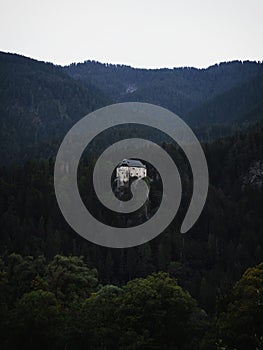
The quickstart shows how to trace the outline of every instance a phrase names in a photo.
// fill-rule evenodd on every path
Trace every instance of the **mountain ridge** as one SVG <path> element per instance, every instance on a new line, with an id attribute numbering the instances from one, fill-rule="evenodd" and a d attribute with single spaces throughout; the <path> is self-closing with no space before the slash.
<path id="1" fill-rule="evenodd" d="M 231 88 L 238 84 L 243 82 L 258 74 L 261 69 L 261 63 L 247 61 L 243 62 L 237 61 L 217 64 L 205 69 L 192 68 L 154 69 L 138 69 L 122 65 L 117 65 L 103 64 L 93 61 L 86 61 L 83 63 L 73 64 L 64 68 L 68 74 L 84 83 L 88 81 L 95 85 L 118 102 L 129 100 L 144 101 L 152 103 L 156 100 L 165 107 L 169 108 L 175 112 L 184 115 L 184 113 L 218 94 Z M 130 94 L 125 93 L 129 85 L 135 85 L 136 89 Z M 171 99 L 175 99 L 175 103 L 171 103 Z M 170 103 L 166 103 L 169 98 Z"/>
<path id="2" fill-rule="evenodd" d="M 92 111 L 113 103 L 138 101 L 160 105 L 176 113 L 198 131 L 196 136 L 203 135 L 202 140 L 207 140 L 206 134 L 214 135 L 207 139 L 212 140 L 219 136 L 230 134 L 238 128 L 243 128 L 261 118 L 263 114 L 263 108 L 261 100 L 263 93 L 262 64 L 248 61 L 244 62 L 236 61 L 213 65 L 207 69 L 191 68 L 157 69 L 138 69 L 121 65 L 102 64 L 97 62 L 89 61 L 64 67 L 32 59 L 25 56 L 0 52 L 0 135 L 2 142 L 2 147 L 0 151 L 0 162 L 5 163 L 23 161 L 35 155 L 40 155 L 38 150 L 45 144 L 45 157 L 53 155 L 65 134 L 75 122 Z M 214 108 L 218 110 L 211 119 L 210 115 Z M 214 128 L 213 132 L 205 132 L 209 128 Z M 233 106 L 231 100 L 236 101 Z M 250 93 L 245 94 L 248 88 Z M 48 150 L 53 150 L 51 155 Z"/>
<path id="3" fill-rule="evenodd" d="M 24 158 L 27 147 L 35 146 L 47 140 L 52 140 L 56 138 L 60 140 L 72 125 L 91 111 L 110 103 L 110 100 L 103 95 L 97 88 L 90 85 L 83 86 L 80 82 L 74 80 L 67 75 L 61 68 L 48 63 L 36 61 L 25 57 L 20 57 L 16 55 L 8 55 L 0 53 L 0 122 L 1 124 L 0 135 L 2 142 L 2 147 L 0 151 L 0 159 L 4 162 L 16 161 Z"/>

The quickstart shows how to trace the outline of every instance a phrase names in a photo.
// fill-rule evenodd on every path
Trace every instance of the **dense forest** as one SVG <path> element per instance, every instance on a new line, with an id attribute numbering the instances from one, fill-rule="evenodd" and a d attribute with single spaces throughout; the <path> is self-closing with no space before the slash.
<path id="1" fill-rule="evenodd" d="M 1 140 L 0 163 L 6 163 L 17 162 L 32 157 L 37 147 L 41 145 L 37 150 L 41 155 L 47 156 L 57 148 L 67 130 L 79 119 L 93 110 L 108 104 L 110 100 L 103 95 L 96 87 L 90 86 L 83 86 L 64 73 L 60 67 L 50 64 L 33 60 L 22 56 L 0 53 L 0 107 L 1 121 L 0 136 Z M 47 147 L 49 150 L 40 150 Z M 53 147 L 50 144 L 54 143 Z"/>
<path id="2" fill-rule="evenodd" d="M 262 210 L 263 184 L 262 63 L 236 62 L 223 63 L 204 70 L 185 68 L 170 70 L 143 70 L 122 66 L 104 65 L 94 62 L 61 67 L 19 56 L 1 53 L 0 58 L 0 121 L 1 125 L 0 178 L 0 314 L 0 349 L 34 348 L 47 349 L 115 349 L 250 350 L 263 349 L 263 223 Z M 183 182 L 183 196 L 180 210 L 172 223 L 162 234 L 148 243 L 130 249 L 111 249 L 95 245 L 83 239 L 68 226 L 59 210 L 55 196 L 53 178 L 55 156 L 59 145 L 67 130 L 79 119 L 91 111 L 111 103 L 132 100 L 150 102 L 168 107 L 196 125 L 208 163 L 210 182 L 208 197 L 203 212 L 194 227 L 186 235 L 179 233 L 180 224 L 189 204 L 192 188 L 191 171 L 183 153 L 168 137 L 146 127 L 121 127 L 102 133 L 82 157 L 78 171 L 78 186 L 85 205 L 100 220 L 114 226 L 127 227 L 126 214 L 115 215 L 100 204 L 95 194 L 92 181 L 93 168 L 100 153 L 114 140 L 130 137 L 145 137 L 159 143 L 178 165 Z M 162 194 L 162 184 L 156 180 L 150 186 L 149 214 L 156 212 Z M 147 165 L 150 177 L 154 178 L 154 169 Z M 145 218 L 137 217 L 138 223 Z"/>
<path id="3" fill-rule="evenodd" d="M 54 156 L 66 132 L 78 120 L 90 112 L 104 106 L 117 102 L 138 101 L 151 103 L 162 106 L 171 110 L 188 122 L 202 141 L 212 141 L 220 137 L 229 135 L 238 130 L 242 130 L 261 119 L 262 113 L 263 88 L 262 84 L 263 64 L 258 62 L 242 62 L 238 61 L 222 63 L 205 69 L 185 68 L 150 70 L 133 68 L 125 66 L 102 64 L 98 62 L 88 61 L 82 64 L 76 64 L 66 67 L 56 66 L 50 63 L 41 62 L 22 56 L 0 52 L 0 136 L 1 140 L 0 159 L 0 164 L 14 164 L 34 158 Z"/>
<path id="4" fill-rule="evenodd" d="M 251 112 L 256 107 L 262 106 L 263 92 L 262 80 L 263 68 L 262 64 L 248 61 L 244 62 L 237 61 L 227 62 L 212 66 L 207 69 L 198 69 L 189 67 L 169 69 L 135 69 L 128 66 L 103 64 L 92 61 L 87 61 L 83 63 L 73 64 L 63 69 L 78 81 L 88 84 L 92 83 L 117 102 L 128 101 L 138 101 L 147 102 L 163 106 L 177 113 L 193 127 L 208 126 L 216 124 L 228 123 L 244 119 L 247 113 Z"/>
<path id="5" fill-rule="evenodd" d="M 32 349 L 176 349 L 226 349 L 226 343 L 229 349 L 262 349 L 262 314 L 263 300 L 262 296 L 263 264 L 247 270 L 226 297 L 220 299 L 216 319 L 212 321 L 189 294 L 181 288 L 176 279 L 163 272 L 151 274 L 144 278 L 134 279 L 121 286 L 99 284 L 97 270 L 88 268 L 82 257 L 57 255 L 48 263 L 44 257 L 21 256 L 13 253 L 6 257 L 6 261 L 0 260 L 1 275 L 0 286 L 2 300 L 0 304 L 1 316 L 0 340 L 2 349 L 15 349 L 19 348 Z"/>

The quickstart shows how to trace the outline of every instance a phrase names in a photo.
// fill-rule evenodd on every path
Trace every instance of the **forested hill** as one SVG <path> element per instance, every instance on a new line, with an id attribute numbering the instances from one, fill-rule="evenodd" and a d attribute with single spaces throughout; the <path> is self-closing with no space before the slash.
<path id="1" fill-rule="evenodd" d="M 23 160 L 33 147 L 45 141 L 49 142 L 57 138 L 60 141 L 68 129 L 79 119 L 91 111 L 110 103 L 108 99 L 95 87 L 87 84 L 84 86 L 67 75 L 61 68 L 50 63 L 41 62 L 25 57 L 13 54 L 0 53 L 0 136 L 1 142 L 0 157 L 1 163 L 6 163 L 15 162 Z"/>
<path id="2" fill-rule="evenodd" d="M 262 64 L 248 61 L 244 62 L 236 61 L 217 64 L 206 69 L 187 68 L 161 69 L 136 69 L 128 66 L 120 65 L 103 64 L 95 61 L 87 61 L 83 63 L 73 64 L 64 68 L 66 72 L 77 80 L 87 83 L 91 83 L 98 87 L 109 96 L 116 101 L 140 101 L 158 104 L 171 110 L 183 117 L 192 110 L 213 99 L 218 96 L 231 94 L 231 98 L 235 98 L 232 90 L 244 84 L 252 85 L 254 90 L 260 89 L 261 86 L 254 85 L 253 79 L 263 72 Z M 244 109 L 238 111 L 238 118 L 248 110 L 243 105 Z M 228 113 L 227 105 L 221 113 L 225 115 L 226 120 Z M 210 122 L 222 122 L 221 115 L 218 121 L 216 117 Z M 206 118 L 206 122 L 210 120 L 207 116 L 201 115 L 201 120 Z M 200 117 L 197 113 L 195 121 L 197 125 Z"/>
<path id="3" fill-rule="evenodd" d="M 237 85 L 222 93 L 221 93 L 195 108 L 185 115 L 185 120 L 194 127 L 202 127 L 206 125 L 225 124 L 248 122 L 249 123 L 262 118 L 263 102 L 263 70 L 256 76 L 244 82 Z"/>
<path id="4" fill-rule="evenodd" d="M 213 140 L 219 136 L 229 134 L 241 127 L 262 118 L 263 83 L 262 74 L 262 64 L 254 62 L 236 62 L 223 63 L 204 69 L 186 68 L 164 69 L 137 69 L 125 66 L 105 64 L 91 61 L 72 65 L 63 68 L 49 63 L 41 62 L 19 55 L 1 52 L 0 57 L 0 136 L 1 140 L 0 159 L 0 164 L 7 164 L 25 161 L 33 156 L 46 158 L 55 154 L 63 136 L 75 122 L 91 111 L 115 102 L 134 101 L 141 101 L 161 105 L 177 113 L 182 117 L 194 128 L 201 140 Z"/>
<path id="5" fill-rule="evenodd" d="M 210 184 L 208 198 L 203 212 L 198 221 L 187 235 L 180 234 L 178 228 L 182 218 L 181 211 L 175 221 L 157 238 L 141 246 L 128 249 L 109 249 L 97 246 L 81 238 L 67 225 L 60 212 L 54 195 L 53 178 L 53 160 L 39 161 L 32 161 L 12 169 L 0 168 L 0 190 L 2 200 L 0 204 L 0 224 L 1 230 L 0 255 L 6 256 L 13 252 L 36 256 L 43 255 L 49 259 L 58 254 L 85 256 L 88 265 L 98 269 L 102 282 L 119 284 L 136 277 L 145 276 L 155 271 L 165 271 L 176 277 L 181 285 L 190 292 L 209 313 L 214 313 L 216 296 L 224 294 L 241 275 L 246 268 L 263 261 L 262 224 L 263 166 L 262 160 L 263 144 L 263 128 L 261 124 L 245 133 L 226 138 L 204 146 L 209 168 Z M 85 204 L 100 220 L 102 213 L 93 191 L 92 175 L 93 166 L 90 162 L 79 164 L 79 189 Z M 178 150 L 172 145 L 166 144 L 165 148 L 178 165 Z M 104 218 L 110 226 L 114 226 L 116 217 L 110 213 Z M 184 198 L 182 205 L 182 211 L 186 210 L 188 199 Z M 191 186 L 188 181 L 185 193 L 191 192 Z M 183 178 L 187 178 L 187 173 L 183 173 Z"/>
<path id="6" fill-rule="evenodd" d="M 21 348 L 30 349 L 151 350 L 220 350 L 254 350 L 263 348 L 263 243 L 262 239 L 263 157 L 263 119 L 262 90 L 262 65 L 250 62 L 234 62 L 217 65 L 205 70 L 190 68 L 178 69 L 146 70 L 88 62 L 64 68 L 16 55 L 0 53 L 0 229 L 0 349 L 9 350 Z M 203 144 L 209 170 L 209 192 L 203 211 L 196 223 L 187 234 L 181 234 L 179 228 L 190 201 L 192 192 L 192 175 L 188 164 L 177 146 L 161 136 L 157 140 L 178 166 L 184 194 L 174 221 L 156 238 L 142 245 L 128 249 L 112 249 L 96 245 L 79 236 L 67 223 L 59 209 L 54 190 L 54 155 L 60 141 L 72 124 L 90 111 L 115 102 L 130 100 L 150 102 L 172 109 L 196 126 L 206 125 L 202 133 L 207 134 L 214 128 L 231 129 L 234 135 Z M 111 226 L 127 227 L 128 220 L 100 206 L 93 187 L 93 169 L 97 158 L 106 143 L 124 136 L 130 137 L 131 128 L 114 128 L 114 132 L 102 133 L 91 148 L 92 162 L 86 153 L 81 159 L 78 170 L 78 186 L 81 197 L 87 208 L 97 219 Z M 154 215 L 162 194 L 162 186 L 153 179 L 150 188 L 148 212 Z M 160 136 L 143 129 L 137 130 L 135 125 L 134 131 L 142 136 Z M 249 126 L 241 132 L 236 132 L 236 121 Z"/>

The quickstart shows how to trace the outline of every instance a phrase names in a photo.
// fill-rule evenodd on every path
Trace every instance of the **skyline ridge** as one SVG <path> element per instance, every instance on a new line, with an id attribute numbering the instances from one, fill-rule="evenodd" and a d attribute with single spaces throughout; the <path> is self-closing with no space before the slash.
<path id="1" fill-rule="evenodd" d="M 174 66 L 148 67 L 139 67 L 124 63 L 119 63 L 105 62 L 95 59 L 89 58 L 84 60 L 71 62 L 71 63 L 63 65 L 51 61 L 47 61 L 43 59 L 37 58 L 20 53 L 1 50 L 0 51 L 1 54 L 13 55 L 29 59 L 40 62 L 48 63 L 58 67 L 62 67 L 63 68 L 81 64 L 90 63 L 96 63 L 101 64 L 105 66 L 113 66 L 128 67 L 133 69 L 146 70 L 164 70 L 183 69 L 187 69 L 206 70 L 212 67 L 218 66 L 222 64 L 227 64 L 236 62 L 245 63 L 250 63 L 263 64 L 263 57 L 262 60 L 242 59 L 237 58 L 224 61 L 219 61 L 204 67 L 192 66 Z"/>

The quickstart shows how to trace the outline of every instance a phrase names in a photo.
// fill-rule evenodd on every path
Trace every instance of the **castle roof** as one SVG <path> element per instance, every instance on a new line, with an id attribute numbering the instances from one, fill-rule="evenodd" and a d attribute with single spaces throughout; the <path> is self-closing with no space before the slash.
<path id="1" fill-rule="evenodd" d="M 129 167 L 133 167 L 146 168 L 146 166 L 142 163 L 140 162 L 142 161 L 131 159 L 123 159 L 123 161 L 119 163 L 118 167 L 125 166 Z"/>

